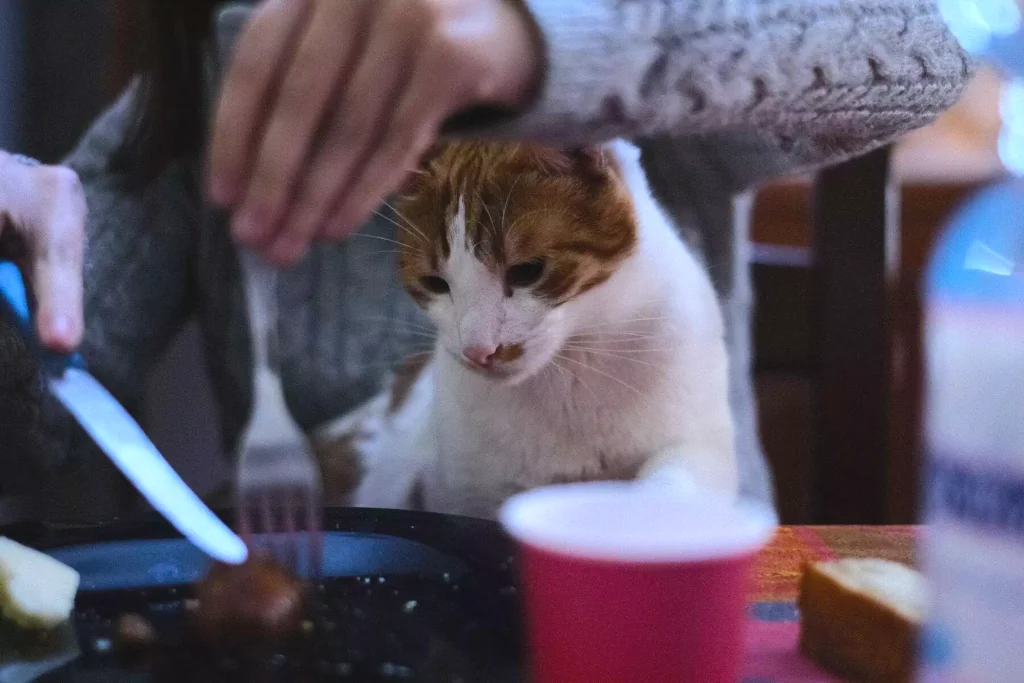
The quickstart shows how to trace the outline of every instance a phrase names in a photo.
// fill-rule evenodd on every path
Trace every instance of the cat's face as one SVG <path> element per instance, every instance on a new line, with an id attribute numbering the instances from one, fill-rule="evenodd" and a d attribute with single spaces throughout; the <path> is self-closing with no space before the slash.
<path id="1" fill-rule="evenodd" d="M 441 347 L 469 368 L 484 375 L 513 382 L 525 379 L 550 363 L 579 323 L 574 303 L 606 282 L 637 245 L 636 223 L 631 203 L 615 162 L 600 150 L 559 151 L 525 144 L 461 143 L 441 146 L 432 153 L 415 178 L 409 195 L 398 201 L 401 240 L 400 267 L 404 287 L 437 324 Z"/>

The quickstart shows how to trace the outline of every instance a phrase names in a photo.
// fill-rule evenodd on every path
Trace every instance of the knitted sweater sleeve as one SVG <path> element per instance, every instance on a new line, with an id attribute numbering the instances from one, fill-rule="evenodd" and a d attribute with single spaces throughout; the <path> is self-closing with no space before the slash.
<path id="1" fill-rule="evenodd" d="M 131 88 L 95 122 L 65 162 L 78 173 L 85 190 L 88 207 L 87 244 L 84 276 L 86 327 L 82 350 L 92 373 L 132 409 L 143 394 L 145 375 L 190 311 L 191 267 L 196 240 L 197 209 L 189 191 L 190 174 L 182 165 L 172 165 L 159 178 L 141 187 L 133 186 L 124 175 L 109 168 L 110 158 L 128 132 L 134 92 Z"/>
<path id="2" fill-rule="evenodd" d="M 519 117 L 490 120 L 472 132 L 574 145 L 617 137 L 675 139 L 701 137 L 703 154 L 715 156 L 733 189 L 741 189 L 765 179 L 834 162 L 866 152 L 934 119 L 957 99 L 971 74 L 971 62 L 944 24 L 932 0 L 515 0 L 530 12 L 546 50 L 546 70 L 536 100 Z"/>

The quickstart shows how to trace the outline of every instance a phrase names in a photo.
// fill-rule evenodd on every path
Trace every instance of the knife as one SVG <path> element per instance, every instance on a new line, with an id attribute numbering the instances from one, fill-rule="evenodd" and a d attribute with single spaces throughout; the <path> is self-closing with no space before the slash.
<path id="1" fill-rule="evenodd" d="M 23 278 L 17 266 L 9 261 L 0 261 L 0 311 L 6 311 L 39 360 L 50 390 L 78 421 L 94 441 L 150 504 L 191 542 L 210 556 L 225 563 L 240 564 L 247 559 L 247 546 L 200 499 L 175 472 L 137 423 L 112 395 L 87 372 L 83 357 L 77 353 L 66 355 L 53 352 L 43 347 L 37 338 Z"/>

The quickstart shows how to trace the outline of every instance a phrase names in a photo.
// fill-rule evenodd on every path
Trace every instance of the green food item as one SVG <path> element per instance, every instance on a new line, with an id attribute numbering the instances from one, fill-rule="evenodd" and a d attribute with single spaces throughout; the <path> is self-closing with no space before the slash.
<path id="1" fill-rule="evenodd" d="M 52 629 L 68 621 L 72 612 L 80 578 L 78 572 L 45 554 L 0 536 L 0 616 L 25 629 L 47 630 Z"/>

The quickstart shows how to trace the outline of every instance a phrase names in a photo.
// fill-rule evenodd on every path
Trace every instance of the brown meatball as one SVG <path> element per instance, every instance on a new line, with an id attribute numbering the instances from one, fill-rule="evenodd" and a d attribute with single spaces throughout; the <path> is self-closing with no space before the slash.
<path id="1" fill-rule="evenodd" d="M 303 583 L 270 558 L 252 555 L 243 565 L 216 564 L 197 585 L 198 608 L 192 612 L 191 622 L 198 635 L 206 644 L 218 649 L 254 645 L 276 644 L 295 633 L 304 616 L 305 590 Z"/>
<path id="2" fill-rule="evenodd" d="M 116 644 L 120 650 L 132 651 L 143 650 L 156 645 L 159 641 L 159 636 L 152 623 L 140 615 L 136 614 L 125 614 L 118 619 L 116 630 Z"/>

